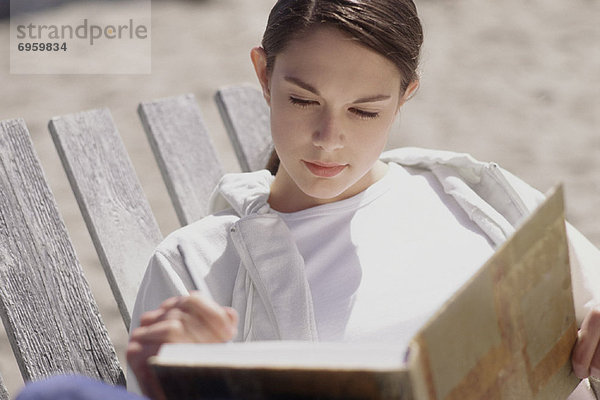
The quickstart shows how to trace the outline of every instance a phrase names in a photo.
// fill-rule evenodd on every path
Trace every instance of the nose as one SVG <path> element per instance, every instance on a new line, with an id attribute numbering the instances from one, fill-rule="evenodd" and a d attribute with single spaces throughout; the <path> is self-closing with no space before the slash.
<path id="1" fill-rule="evenodd" d="M 341 125 L 331 113 L 323 112 L 317 125 L 317 128 L 313 134 L 313 144 L 318 147 L 326 151 L 332 151 L 340 149 L 344 147 L 344 136 L 342 132 Z"/>

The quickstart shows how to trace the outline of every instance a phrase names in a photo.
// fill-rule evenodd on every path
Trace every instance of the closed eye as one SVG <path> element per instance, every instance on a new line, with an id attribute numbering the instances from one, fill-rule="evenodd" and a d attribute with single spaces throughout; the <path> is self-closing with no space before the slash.
<path id="1" fill-rule="evenodd" d="M 371 119 L 376 118 L 379 116 L 379 112 L 371 112 L 363 110 L 356 108 L 350 108 L 349 111 L 357 116 L 362 119 Z"/>
<path id="2" fill-rule="evenodd" d="M 312 100 L 308 100 L 290 96 L 289 99 L 290 103 L 304 108 L 313 105 L 317 105 L 320 104 L 316 101 Z"/>

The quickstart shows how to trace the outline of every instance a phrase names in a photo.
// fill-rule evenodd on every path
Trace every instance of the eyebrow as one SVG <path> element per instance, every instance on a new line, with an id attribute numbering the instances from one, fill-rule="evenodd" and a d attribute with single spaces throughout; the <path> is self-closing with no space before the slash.
<path id="1" fill-rule="evenodd" d="M 367 97 L 358 99 L 353 102 L 353 104 L 366 103 L 382 101 L 387 100 L 391 98 L 391 96 L 382 94 L 380 95 L 371 96 Z"/>
<path id="2" fill-rule="evenodd" d="M 300 87 L 317 95 L 320 95 L 319 91 L 311 85 L 305 82 L 298 78 L 291 76 L 285 76 L 284 79 L 286 81 L 294 84 Z"/>
<path id="3" fill-rule="evenodd" d="M 297 77 L 289 76 L 285 76 L 284 79 L 286 81 L 294 84 L 298 86 L 319 96 L 321 96 L 319 92 L 315 87 L 308 83 L 303 81 Z M 389 95 L 385 95 L 382 94 L 360 98 L 352 102 L 354 104 L 366 103 L 382 101 L 390 99 L 392 97 Z"/>

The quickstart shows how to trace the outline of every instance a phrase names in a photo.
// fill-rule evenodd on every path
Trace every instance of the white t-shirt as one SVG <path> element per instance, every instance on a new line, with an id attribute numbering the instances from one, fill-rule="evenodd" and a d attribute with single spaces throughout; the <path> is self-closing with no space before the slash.
<path id="1" fill-rule="evenodd" d="M 318 333 L 320 341 L 384 341 L 405 345 L 435 310 L 471 276 L 492 254 L 494 249 L 484 234 L 468 217 L 452 197 L 446 194 L 431 173 L 418 170 L 408 170 L 396 164 L 391 164 L 385 176 L 363 192 L 342 201 L 322 205 L 292 213 L 279 213 L 289 227 L 305 263 L 307 276 L 313 300 Z"/>

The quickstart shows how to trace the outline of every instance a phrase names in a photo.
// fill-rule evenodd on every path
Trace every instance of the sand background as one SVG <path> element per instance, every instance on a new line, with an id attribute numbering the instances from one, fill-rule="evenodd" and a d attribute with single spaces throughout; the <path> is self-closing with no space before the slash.
<path id="1" fill-rule="evenodd" d="M 494 160 L 544 192 L 559 181 L 565 184 L 569 220 L 596 244 L 600 246 L 600 104 L 600 3 L 596 0 L 507 0 L 500 2 L 488 0 L 416 0 L 426 32 L 422 60 L 422 85 L 416 97 L 406 104 L 394 129 L 391 146 L 406 145 L 463 151 L 483 160 Z M 248 0 L 162 1 L 152 1 L 152 74 L 145 75 L 9 75 L 9 19 L 0 20 L 0 119 L 23 117 L 27 123 L 46 174 L 121 360 L 126 343 L 126 333 L 80 213 L 46 127 L 50 117 L 101 107 L 109 108 L 118 127 L 163 233 L 167 234 L 178 227 L 177 220 L 136 113 L 138 102 L 185 93 L 195 94 L 222 161 L 229 172 L 239 170 L 212 98 L 215 91 L 225 85 L 255 81 L 248 54 L 251 47 L 259 43 L 273 0 Z M 16 393 L 23 383 L 3 333 L 0 343 L 0 371 L 11 393 Z M 100 4 L 98 11 L 108 17 L 134 11 L 136 5 L 125 1 L 108 1 Z M 88 4 L 71 1 L 61 6 L 45 9 L 43 13 L 73 13 Z"/>

